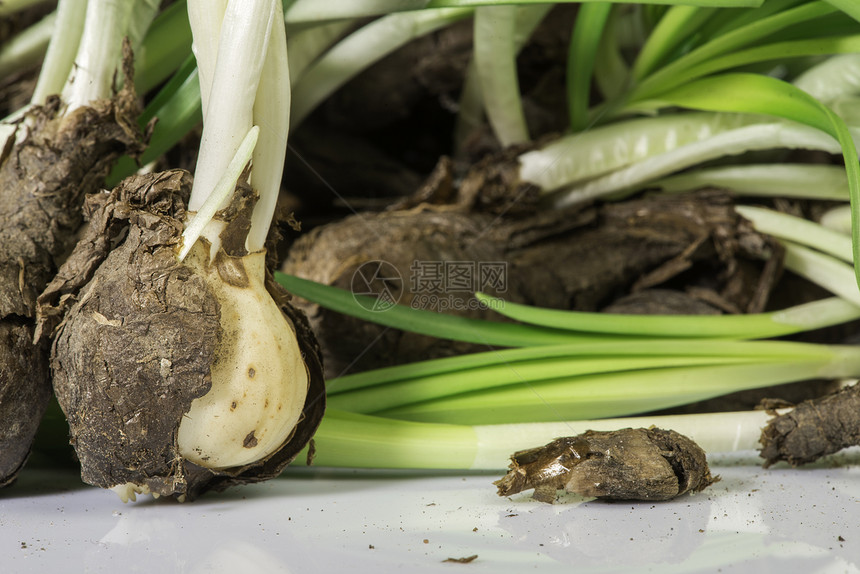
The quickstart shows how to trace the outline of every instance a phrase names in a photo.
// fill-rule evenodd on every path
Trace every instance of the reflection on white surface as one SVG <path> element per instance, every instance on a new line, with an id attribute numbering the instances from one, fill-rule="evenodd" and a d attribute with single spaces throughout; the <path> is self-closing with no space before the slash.
<path id="1" fill-rule="evenodd" d="M 716 459 L 714 470 L 723 480 L 700 494 L 660 503 L 606 503 L 564 494 L 555 506 L 537 502 L 525 494 L 500 499 L 491 483 L 499 476 L 294 469 L 279 480 L 208 495 L 190 505 L 150 500 L 124 505 L 111 493 L 82 486 L 74 473 L 47 468 L 26 469 L 15 487 L 0 492 L 0 573 L 55 571 L 193 573 L 250 572 L 349 572 L 377 574 L 397 570 L 412 572 L 661 572 L 724 572 L 762 574 L 770 572 L 860 572 L 860 471 L 854 454 L 801 470 L 786 468 L 761 469 L 754 458 Z M 446 558 L 461 558 L 477 554 L 479 558 L 467 565 L 444 563 Z"/>
<path id="2" fill-rule="evenodd" d="M 181 542 L 176 541 L 178 524 L 154 509 L 136 509 L 129 505 L 121 511 L 114 511 L 111 515 L 117 518 L 115 525 L 101 538 L 91 561 L 98 563 L 101 554 L 106 551 L 114 554 L 123 555 L 132 563 L 139 559 L 151 566 L 160 565 L 168 571 L 176 564 L 184 565 L 181 571 L 197 574 L 234 574 L 247 572 L 289 574 L 289 570 L 283 562 L 260 545 L 248 540 L 233 537 L 234 530 L 221 527 L 213 529 L 202 528 L 199 534 Z"/>
<path id="3" fill-rule="evenodd" d="M 118 518 L 114 527 L 105 534 L 99 541 L 103 545 L 108 546 L 113 544 L 130 546 L 135 544 L 142 545 L 157 543 L 162 533 L 173 530 L 174 524 L 166 518 L 150 518 L 141 513 L 113 511 L 112 515 Z"/>
<path id="4" fill-rule="evenodd" d="M 251 573 L 266 573 L 289 574 L 289 569 L 271 554 L 258 546 L 242 541 L 235 541 L 227 546 L 217 548 L 204 559 L 196 563 L 191 571 L 195 573 L 206 574 L 234 574 L 246 572 Z"/>

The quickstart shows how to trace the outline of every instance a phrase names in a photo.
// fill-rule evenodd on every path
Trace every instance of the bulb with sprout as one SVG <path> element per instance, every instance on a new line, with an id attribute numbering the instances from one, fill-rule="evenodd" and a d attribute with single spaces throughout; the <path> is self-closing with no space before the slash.
<path id="1" fill-rule="evenodd" d="M 289 119 L 289 84 L 283 15 L 276 0 L 206 2 L 190 0 L 188 6 L 198 64 L 204 116 L 204 130 L 194 180 L 180 170 L 130 177 L 109 193 L 89 197 L 90 229 L 42 299 L 67 308 L 51 349 L 55 391 L 67 418 L 85 482 L 115 490 L 126 501 L 141 493 L 189 499 L 208 489 L 275 477 L 310 440 L 324 412 L 324 393 L 318 346 L 303 316 L 292 308 L 267 272 L 265 246 L 282 176 Z"/>

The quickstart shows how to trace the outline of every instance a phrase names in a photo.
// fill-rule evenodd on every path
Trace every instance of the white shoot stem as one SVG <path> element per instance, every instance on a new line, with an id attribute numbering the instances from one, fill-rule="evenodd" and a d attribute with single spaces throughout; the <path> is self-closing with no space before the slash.
<path id="1" fill-rule="evenodd" d="M 524 5 L 516 7 L 515 26 L 513 41 L 516 54 L 520 52 L 532 36 L 538 26 L 555 6 L 554 4 L 539 5 Z"/>
<path id="2" fill-rule="evenodd" d="M 224 14 L 226 10 L 228 0 L 190 0 L 187 4 L 190 25 L 193 32 L 193 39 L 192 50 L 197 62 L 203 118 L 206 115 L 219 46 L 219 41 Z"/>
<path id="3" fill-rule="evenodd" d="M 557 208 L 632 189 L 661 177 L 710 160 L 755 150 L 774 149 L 816 149 L 836 154 L 842 150 L 835 139 L 815 128 L 784 122 L 749 126 L 715 135 L 707 140 L 696 142 L 657 156 L 564 191 L 555 201 Z"/>
<path id="4" fill-rule="evenodd" d="M 259 196 L 251 217 L 251 225 L 246 241 L 246 248 L 250 253 L 263 249 L 273 217 L 279 195 L 286 153 L 290 119 L 291 97 L 290 73 L 285 28 L 283 19 L 278 11 L 271 24 L 271 34 L 253 109 L 253 122 L 260 127 L 260 141 L 253 154 L 253 170 L 250 181 Z"/>
<path id="5" fill-rule="evenodd" d="M 715 413 L 688 415 L 636 417 L 565 422 L 491 425 L 473 426 L 477 441 L 475 460 L 471 468 L 492 470 L 505 468 L 509 462 L 511 453 L 545 444 L 559 437 L 580 435 L 588 430 L 604 431 L 655 426 L 662 429 L 670 429 L 689 437 L 700 445 L 708 454 L 755 450 L 760 448 L 761 429 L 766 425 L 772 415 L 765 410 L 754 411 Z"/>
<path id="6" fill-rule="evenodd" d="M 84 30 L 75 60 L 74 69 L 63 91 L 63 98 L 67 105 L 66 115 L 82 106 L 88 105 L 92 101 L 110 96 L 116 61 L 116 55 L 121 52 L 122 39 L 127 29 L 133 3 L 127 0 L 89 0 L 87 7 Z"/>
<path id="7" fill-rule="evenodd" d="M 665 193 L 680 193 L 704 187 L 716 187 L 728 189 L 739 196 L 772 197 L 784 197 L 825 200 L 845 201 L 849 199 L 849 188 L 845 167 L 830 165 L 802 164 L 763 164 L 761 165 L 745 165 L 709 168 L 691 171 L 661 179 L 648 186 L 660 188 Z"/>
<path id="8" fill-rule="evenodd" d="M 325 466 L 377 468 L 436 468 L 504 471 L 510 463 L 510 455 L 514 452 L 546 444 L 559 437 L 574 436 L 590 430 L 609 431 L 627 428 L 648 428 L 652 426 L 676 431 L 693 439 L 711 456 L 720 453 L 759 450 L 761 431 L 773 414 L 764 410 L 683 415 L 648 416 L 532 423 L 479 425 L 475 426 L 408 422 L 329 409 L 315 437 L 317 453 L 316 463 Z M 305 457 L 299 456 L 296 462 L 303 465 Z"/>
<path id="9" fill-rule="evenodd" d="M 187 225 L 183 233 L 183 245 L 178 257 L 179 261 L 183 261 L 193 246 L 222 204 L 231 196 L 235 189 L 238 180 L 251 158 L 258 140 L 259 126 L 253 126 L 241 143 L 235 155 L 230 162 L 221 178 L 210 195 Z"/>
<path id="10" fill-rule="evenodd" d="M 72 69 L 75 55 L 78 49 L 83 31 L 87 5 L 87 0 L 60 0 L 57 9 L 57 17 L 53 32 L 32 98 L 31 103 L 39 105 L 44 104 L 49 95 L 60 93 Z"/>
<path id="11" fill-rule="evenodd" d="M 860 307 L 839 297 L 831 297 L 797 305 L 781 310 L 773 312 L 771 317 L 775 324 L 795 325 L 807 331 L 819 328 L 840 324 L 860 318 Z"/>
<path id="12" fill-rule="evenodd" d="M 757 231 L 785 240 L 801 243 L 805 246 L 818 250 L 850 263 L 853 259 L 851 237 L 808 220 L 776 211 L 750 206 L 735 206 L 736 211 L 743 217 L 752 222 Z"/>
<path id="13" fill-rule="evenodd" d="M 829 210 L 820 217 L 820 224 L 826 227 L 850 236 L 851 232 L 851 205 L 844 205 Z"/>
<path id="14" fill-rule="evenodd" d="M 537 150 L 525 153 L 519 157 L 521 179 L 535 184 L 545 191 L 551 191 L 555 189 L 599 176 L 693 142 L 707 140 L 716 134 L 748 125 L 766 122 L 761 116 L 738 114 L 723 114 L 707 112 L 694 112 L 626 121 L 563 137 Z"/>
<path id="15" fill-rule="evenodd" d="M 496 136 L 504 147 L 530 140 L 521 101 L 516 66 L 516 52 L 514 37 L 517 10 L 515 6 L 489 6 L 479 8 L 475 11 L 474 26 L 474 49 L 475 67 L 480 80 L 485 109 L 490 123 Z"/>
<path id="16" fill-rule="evenodd" d="M 273 0 L 230 0 L 223 19 L 218 47 L 218 51 L 207 108 L 204 118 L 204 127 L 189 207 L 191 211 L 198 211 L 222 177 L 225 167 L 236 154 L 240 144 L 252 126 L 254 102 L 272 27 L 272 20 L 276 13 L 280 18 L 279 4 Z M 193 36 L 197 37 L 198 31 L 192 29 Z"/>
<path id="17" fill-rule="evenodd" d="M 834 100 L 829 103 L 831 110 L 841 118 L 842 118 L 849 127 L 855 127 L 860 126 L 860 97 L 854 96 L 844 96 Z"/>
<path id="18" fill-rule="evenodd" d="M 289 23 L 306 23 L 349 18 L 360 18 L 387 14 L 397 10 L 419 10 L 424 8 L 431 0 L 347 0 L 319 2 L 318 0 L 298 0 L 288 9 L 285 20 Z"/>
<path id="19" fill-rule="evenodd" d="M 0 79 L 14 72 L 21 71 L 37 64 L 44 54 L 49 43 L 57 18 L 57 12 L 52 12 L 41 20 L 17 34 L 0 47 Z"/>
<path id="20" fill-rule="evenodd" d="M 846 54 L 831 57 L 806 71 L 795 79 L 794 85 L 803 90 L 824 103 L 828 103 L 841 97 L 860 94 L 860 54 Z"/>
<path id="21" fill-rule="evenodd" d="M 483 98 L 474 57 L 466 68 L 464 80 L 458 104 L 458 112 L 454 132 L 454 141 L 455 155 L 462 155 L 469 139 L 483 124 L 484 115 Z"/>
<path id="22" fill-rule="evenodd" d="M 471 14 L 471 9 L 454 8 L 428 10 L 385 16 L 368 24 L 339 42 L 307 69 L 292 94 L 291 124 L 294 128 L 325 99 L 348 81 L 370 65 L 414 39 L 450 24 Z"/>
<path id="23" fill-rule="evenodd" d="M 465 78 L 458 106 L 458 112 L 454 135 L 454 145 L 458 155 L 472 132 L 481 126 L 483 118 L 483 97 L 474 57 L 469 63 L 465 73 Z M 538 5 L 534 6 L 520 6 L 517 10 L 514 40 L 514 47 L 517 54 L 521 51 L 540 23 L 552 9 L 553 5 Z"/>
<path id="24" fill-rule="evenodd" d="M 467 7 L 490 6 L 508 4 L 546 4 L 547 0 L 325 0 L 297 0 L 286 13 L 286 24 L 313 23 L 350 18 L 359 18 L 389 14 L 400 11 L 417 11 L 449 6 Z M 703 6 L 750 7 L 751 0 L 658 0 L 636 0 L 626 4 L 689 4 Z M 643 23 L 638 11 L 626 10 L 629 22 L 619 36 L 625 40 L 625 47 L 642 45 Z M 560 3 L 604 2 L 608 0 L 564 0 Z M 855 0 L 829 0 L 833 2 L 852 2 Z M 622 0 L 609 0 L 620 4 Z"/>
<path id="25" fill-rule="evenodd" d="M 288 41 L 288 55 L 291 85 L 295 86 L 302 76 L 305 70 L 324 52 L 334 44 L 354 25 L 353 21 L 348 20 L 325 24 L 301 30 L 289 36 Z"/>
<path id="26" fill-rule="evenodd" d="M 786 268 L 841 297 L 860 307 L 860 292 L 858 292 L 853 267 L 835 258 L 784 240 L 785 252 L 784 264 Z"/>
<path id="27" fill-rule="evenodd" d="M 289 79 L 283 18 L 279 0 L 229 0 L 223 17 L 204 119 L 204 129 L 189 209 L 200 211 L 188 226 L 181 256 L 189 255 L 185 264 L 200 273 L 219 301 L 222 337 L 217 359 L 211 366 L 211 388 L 204 396 L 194 399 L 177 432 L 177 445 L 182 456 L 202 466 L 213 468 L 240 467 L 266 458 L 287 442 L 301 417 L 308 386 L 308 374 L 294 329 L 265 287 L 265 250 L 257 249 L 236 259 L 244 281 L 227 281 L 212 255 L 218 251 L 217 231 L 222 222 L 209 220 L 229 199 L 239 173 L 252 157 L 251 184 L 262 193 L 264 210 L 276 200 L 285 152 L 289 102 Z M 202 50 L 214 48 L 213 32 L 192 29 L 201 60 L 209 58 Z M 264 238 L 272 215 L 269 210 L 268 221 L 255 225 Z M 211 241 L 208 251 L 196 238 L 201 235 Z M 259 216 L 259 200 L 252 216 L 252 228 Z M 203 19 L 194 17 L 191 24 L 198 27 Z M 251 122 L 259 120 L 262 126 L 251 128 Z M 201 3 L 192 7 L 192 11 L 206 5 Z"/>
<path id="28" fill-rule="evenodd" d="M 125 33 L 128 37 L 132 47 L 135 51 L 139 48 L 153 21 L 159 12 L 161 0 L 132 0 L 132 8 Z"/>

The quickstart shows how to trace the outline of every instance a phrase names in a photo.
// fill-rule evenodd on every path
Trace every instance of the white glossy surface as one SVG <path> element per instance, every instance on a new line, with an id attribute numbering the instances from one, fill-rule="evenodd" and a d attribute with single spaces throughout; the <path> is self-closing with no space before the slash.
<path id="1" fill-rule="evenodd" d="M 491 483 L 499 475 L 292 469 L 278 480 L 207 495 L 190 505 L 144 498 L 124 505 L 111 493 L 82 485 L 74 471 L 30 464 L 13 488 L 0 491 L 0 572 L 155 572 L 159 573 L 330 572 L 371 573 L 388 572 L 661 572 L 803 573 L 860 572 L 860 453 L 852 451 L 806 469 L 760 468 L 754 454 L 713 458 L 712 467 L 723 479 L 704 492 L 665 503 L 604 503 L 565 495 L 560 504 L 546 505 L 523 495 L 499 499 Z M 475 555 L 479 557 L 469 564 L 443 563 L 444 559 Z"/>

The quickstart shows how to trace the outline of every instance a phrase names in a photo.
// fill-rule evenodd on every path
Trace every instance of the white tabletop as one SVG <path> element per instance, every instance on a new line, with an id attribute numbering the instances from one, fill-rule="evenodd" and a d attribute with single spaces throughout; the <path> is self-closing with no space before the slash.
<path id="1" fill-rule="evenodd" d="M 82 485 L 74 469 L 55 468 L 36 461 L 23 471 L 16 486 L 0 492 L 0 572 L 175 573 L 316 572 L 516 572 L 732 572 L 736 573 L 797 572 L 860 572 L 860 451 L 851 451 L 802 470 L 779 466 L 764 471 L 753 453 L 712 457 L 712 468 L 723 480 L 701 493 L 662 503 L 607 503 L 565 495 L 554 506 L 535 501 L 526 494 L 500 499 L 491 483 L 499 474 L 402 472 L 294 468 L 269 483 L 236 488 L 184 504 L 144 497 L 124 505 L 113 493 Z M 478 555 L 467 564 L 443 561 Z"/>

